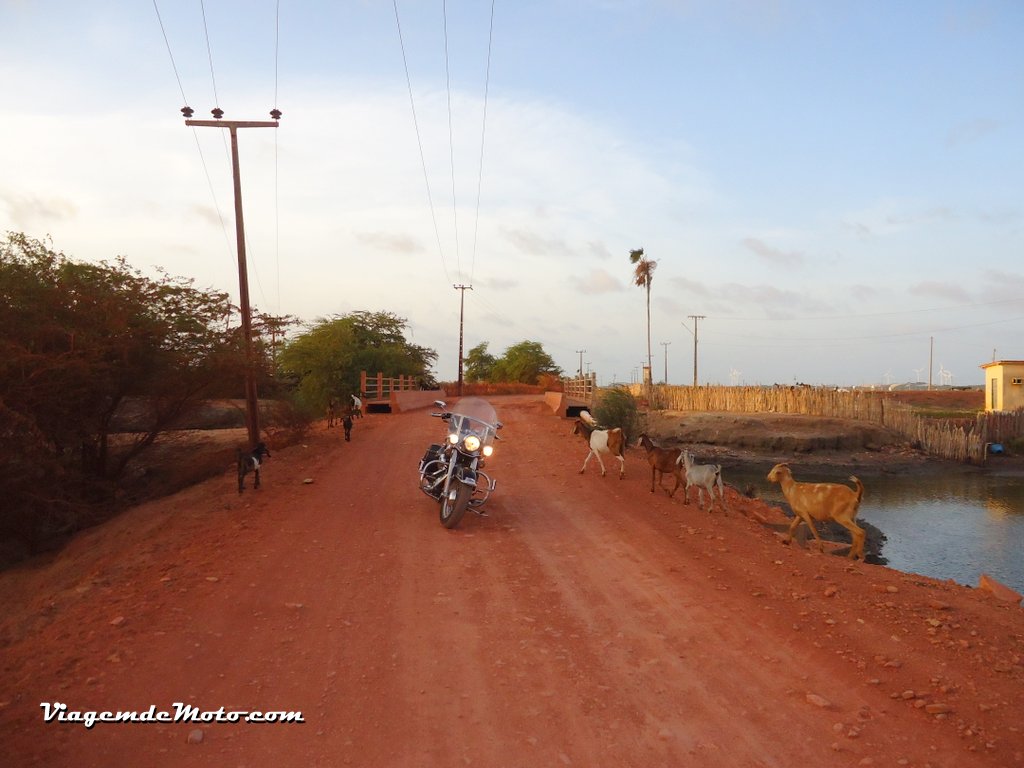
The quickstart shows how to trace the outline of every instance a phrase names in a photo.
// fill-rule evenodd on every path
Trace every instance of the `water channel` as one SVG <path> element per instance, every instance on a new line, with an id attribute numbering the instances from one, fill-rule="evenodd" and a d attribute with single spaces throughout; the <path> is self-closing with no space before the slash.
<path id="1" fill-rule="evenodd" d="M 856 471 L 866 488 L 858 517 L 879 528 L 887 537 L 880 553 L 892 568 L 977 587 L 980 574 L 986 573 L 1019 592 L 1024 593 L 1024 477 L 993 474 L 951 465 L 948 470 L 924 474 L 868 474 Z M 778 486 L 765 480 L 767 465 L 763 470 L 744 467 L 727 467 L 723 473 L 725 481 L 738 488 L 753 487 L 760 498 L 772 503 L 783 503 L 784 499 Z M 800 469 L 794 462 L 796 480 L 843 482 L 851 473 L 849 469 L 831 468 Z"/>

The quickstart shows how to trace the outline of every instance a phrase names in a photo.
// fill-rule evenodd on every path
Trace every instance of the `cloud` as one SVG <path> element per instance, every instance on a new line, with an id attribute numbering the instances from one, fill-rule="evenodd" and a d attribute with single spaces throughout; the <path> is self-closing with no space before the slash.
<path id="1" fill-rule="evenodd" d="M 17 229 L 29 230 L 41 225 L 45 226 L 54 223 L 66 222 L 75 218 L 78 212 L 77 206 L 69 200 L 57 197 L 45 198 L 4 193 L 0 197 L 0 201 L 5 203 L 9 211 L 12 222 Z"/>
<path id="2" fill-rule="evenodd" d="M 998 130 L 999 122 L 989 119 L 978 119 L 953 126 L 948 133 L 946 139 L 946 146 L 953 148 L 979 141 Z"/>
<path id="3" fill-rule="evenodd" d="M 590 254 L 604 260 L 611 258 L 612 254 L 605 244 L 601 242 L 587 242 L 587 249 Z"/>
<path id="4" fill-rule="evenodd" d="M 804 257 L 800 252 L 785 252 L 776 248 L 771 247 L 759 239 L 747 237 L 741 243 L 748 249 L 764 260 L 774 264 L 787 265 L 798 265 L 802 264 Z"/>
<path id="5" fill-rule="evenodd" d="M 579 289 L 581 293 L 590 295 L 614 292 L 619 292 L 624 289 L 621 283 L 604 269 L 596 269 L 591 271 L 589 275 L 579 283 Z"/>
<path id="6" fill-rule="evenodd" d="M 422 244 L 414 238 L 407 235 L 395 234 L 384 232 L 366 232 L 362 233 L 356 233 L 355 237 L 357 241 L 368 246 L 395 253 L 409 254 L 423 253 L 427 251 Z"/>
<path id="7" fill-rule="evenodd" d="M 961 285 L 954 283 L 946 283 L 935 281 L 925 281 L 910 287 L 909 292 L 914 295 L 926 297 L 933 297 L 945 299 L 961 303 L 970 303 L 972 299 L 970 295 Z"/>
<path id="8" fill-rule="evenodd" d="M 507 241 L 513 245 L 516 249 L 524 253 L 537 256 L 565 256 L 572 251 L 565 242 L 556 238 L 547 238 L 537 233 L 518 230 L 507 230 L 502 233 Z"/>

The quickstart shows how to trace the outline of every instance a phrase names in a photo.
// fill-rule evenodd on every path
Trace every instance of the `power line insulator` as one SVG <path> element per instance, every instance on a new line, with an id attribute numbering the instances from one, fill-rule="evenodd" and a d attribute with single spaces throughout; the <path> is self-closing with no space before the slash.
<path id="1" fill-rule="evenodd" d="M 195 111 L 190 107 L 186 105 L 180 110 L 186 119 L 188 119 L 192 117 Z"/>
<path id="2" fill-rule="evenodd" d="M 282 112 L 278 109 L 275 108 L 270 111 L 270 115 L 275 121 L 279 121 L 282 116 Z"/>
<path id="3" fill-rule="evenodd" d="M 218 107 L 217 107 L 210 111 L 214 118 L 219 120 L 223 117 L 224 111 Z"/>

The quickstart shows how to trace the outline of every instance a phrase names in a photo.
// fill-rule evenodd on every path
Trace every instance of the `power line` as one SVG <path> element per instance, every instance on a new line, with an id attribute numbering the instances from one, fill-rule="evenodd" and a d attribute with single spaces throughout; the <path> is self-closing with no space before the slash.
<path id="1" fill-rule="evenodd" d="M 278 134 L 275 130 L 274 137 L 274 176 L 275 248 L 276 296 L 276 304 L 277 312 L 281 313 L 280 244 L 280 197 L 279 174 L 279 149 Z M 273 110 L 277 112 L 278 104 L 279 64 L 280 0 L 277 0 L 275 7 L 275 43 L 274 66 L 274 91 Z"/>
<path id="2" fill-rule="evenodd" d="M 925 334 L 958 331 L 1024 320 L 1024 316 L 1019 316 L 980 323 L 952 326 L 928 330 L 920 330 L 883 334 L 836 337 L 798 337 L 787 335 L 781 339 L 788 342 L 824 342 L 829 343 L 851 341 L 864 341 L 886 339 L 893 339 L 918 336 Z M 744 339 L 748 339 L 752 342 L 756 342 L 765 346 L 773 346 L 772 342 L 777 342 L 781 338 L 777 336 L 752 336 L 744 334 L 731 334 L 726 332 L 716 331 L 713 335 Z"/>
<path id="3" fill-rule="evenodd" d="M 185 96 L 180 76 L 176 66 L 171 48 L 157 3 L 157 0 L 153 0 L 154 7 L 158 20 L 159 25 L 165 42 L 171 63 L 182 97 L 183 104 L 189 103 Z"/>
<path id="4" fill-rule="evenodd" d="M 460 276 L 462 272 L 461 265 L 457 209 L 454 153 L 453 124 L 451 102 L 451 87 L 448 45 L 447 3 L 443 1 L 443 18 L 447 103 L 449 138 L 449 148 L 451 172 L 453 212 L 454 234 L 457 263 L 457 268 Z"/>
<path id="5" fill-rule="evenodd" d="M 413 92 L 397 3 L 397 0 L 393 0 L 396 23 L 407 83 L 413 120 L 421 161 L 429 207 L 434 228 L 439 252 L 446 281 L 449 280 L 448 272 L 441 242 L 435 209 L 432 198 L 420 131 L 416 114 Z"/>
<path id="6" fill-rule="evenodd" d="M 490 17 L 487 59 L 482 122 L 477 195 L 470 277 L 471 283 L 475 274 L 475 261 L 477 249 L 478 233 L 480 210 L 483 166 L 489 87 L 489 79 L 493 41 L 495 0 L 492 0 Z"/>
<path id="7" fill-rule="evenodd" d="M 819 316 L 800 316 L 788 318 L 752 317 L 725 315 L 711 317 L 716 320 L 733 320 L 753 322 L 796 322 L 842 320 L 895 316 L 931 312 L 947 312 L 959 310 L 997 306 L 1009 303 L 1021 303 L 1021 297 L 990 302 L 984 302 L 938 307 L 934 307 L 859 314 Z"/>
<path id="8" fill-rule="evenodd" d="M 225 221 L 219 205 L 207 163 L 196 131 L 193 127 L 193 135 L 204 173 L 206 177 L 211 196 L 224 237 L 228 255 L 231 259 L 231 248 Z M 188 105 L 188 100 L 185 94 L 180 76 L 178 72 L 171 47 L 156 0 L 152 0 L 154 7 L 172 67 L 184 104 Z M 186 106 L 182 108 L 183 115 L 188 108 Z"/>

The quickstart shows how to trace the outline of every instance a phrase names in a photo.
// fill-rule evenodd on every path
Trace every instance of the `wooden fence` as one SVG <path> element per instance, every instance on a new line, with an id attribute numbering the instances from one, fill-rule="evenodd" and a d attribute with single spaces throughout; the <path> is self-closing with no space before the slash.
<path id="1" fill-rule="evenodd" d="M 653 409 L 661 410 L 799 414 L 866 421 L 878 424 L 904 437 L 914 445 L 937 457 L 971 463 L 984 463 L 988 443 L 1003 442 L 1024 435 L 1024 409 L 1008 413 L 979 413 L 973 423 L 964 424 L 964 420 L 931 418 L 922 415 L 911 406 L 897 402 L 879 393 L 863 390 L 842 390 L 808 387 L 690 387 L 634 384 L 628 389 Z"/>
<path id="2" fill-rule="evenodd" d="M 593 405 L 597 391 L 597 373 L 590 373 L 583 376 L 563 379 L 563 391 L 567 398 L 571 398 L 580 401 Z"/>
<path id="3" fill-rule="evenodd" d="M 361 371 L 360 378 L 360 390 L 363 398 L 371 402 L 390 402 L 392 392 L 416 390 L 421 389 L 419 381 L 416 377 L 410 376 L 387 377 L 379 372 L 375 375 L 368 375 L 366 371 Z"/>

